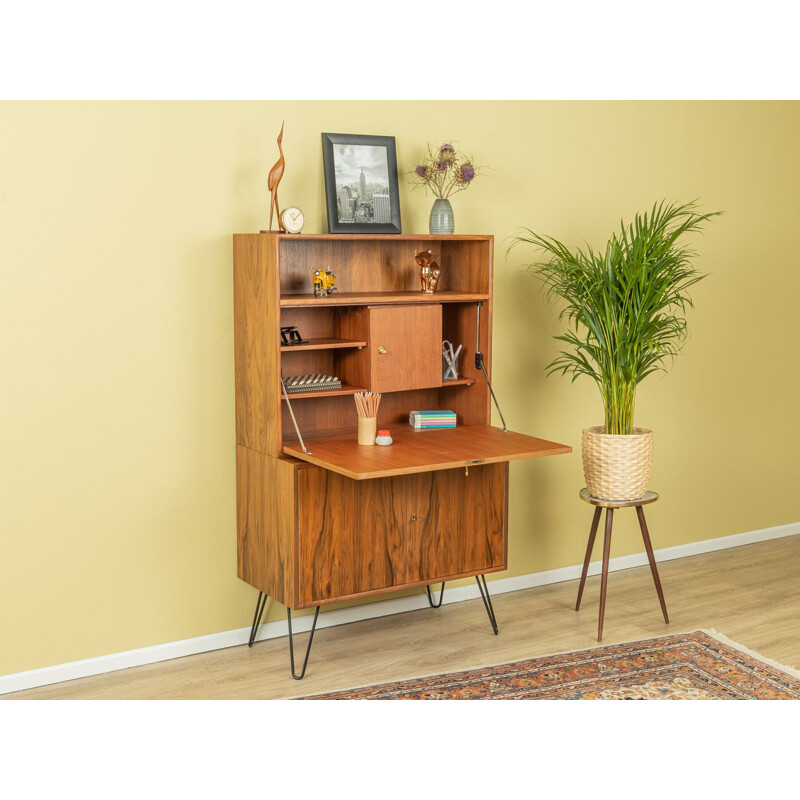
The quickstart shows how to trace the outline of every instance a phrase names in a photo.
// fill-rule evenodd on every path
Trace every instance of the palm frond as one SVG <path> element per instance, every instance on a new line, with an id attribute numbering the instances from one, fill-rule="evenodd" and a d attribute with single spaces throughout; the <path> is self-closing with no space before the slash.
<path id="1" fill-rule="evenodd" d="M 685 235 L 701 232 L 708 221 L 723 212 L 699 213 L 696 201 L 680 204 L 661 201 L 642 214 L 637 213 L 631 223 L 620 222 L 619 231 L 611 235 L 602 253 L 590 247 L 571 249 L 554 238 L 525 229 L 526 233 L 514 239 L 513 244 L 530 244 L 543 253 L 543 259 L 528 266 L 543 282 L 547 298 L 564 302 L 559 314 L 568 332 L 555 338 L 568 346 L 547 367 L 548 374 L 572 375 L 572 381 L 583 374 L 593 379 L 600 389 L 606 412 L 606 431 L 613 433 L 628 433 L 632 430 L 636 388 L 645 377 L 659 370 L 665 371 L 680 351 L 686 337 L 687 326 L 683 314 L 693 305 L 688 290 L 706 276 L 692 266 L 696 253 L 680 243 Z"/>

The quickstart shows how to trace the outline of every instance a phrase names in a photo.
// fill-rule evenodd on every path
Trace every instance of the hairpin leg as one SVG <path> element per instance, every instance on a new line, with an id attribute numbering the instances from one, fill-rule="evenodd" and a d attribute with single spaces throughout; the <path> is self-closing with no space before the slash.
<path id="1" fill-rule="evenodd" d="M 476 575 L 476 580 L 491 624 L 495 635 L 498 635 L 498 627 L 487 586 L 485 577 L 482 573 L 481 575 Z"/>
<path id="2" fill-rule="evenodd" d="M 301 680 L 305 674 L 308 660 L 317 622 L 320 607 L 317 605 L 314 617 L 301 673 L 298 676 L 295 671 L 295 667 L 293 643 L 293 638 L 291 618 L 291 609 L 287 607 L 287 616 L 289 631 L 289 639 L 290 653 L 291 671 L 292 677 L 296 680 Z"/>
<path id="3" fill-rule="evenodd" d="M 254 616 L 251 629 L 248 646 L 252 647 L 255 641 L 258 629 L 268 596 L 262 592 L 259 592 Z"/>
<path id="4" fill-rule="evenodd" d="M 440 592 L 438 603 L 434 604 L 429 584 L 425 586 L 428 597 L 430 606 L 433 608 L 437 608 L 441 607 L 442 602 L 443 598 L 443 593 L 445 585 L 445 582 L 442 582 Z"/>

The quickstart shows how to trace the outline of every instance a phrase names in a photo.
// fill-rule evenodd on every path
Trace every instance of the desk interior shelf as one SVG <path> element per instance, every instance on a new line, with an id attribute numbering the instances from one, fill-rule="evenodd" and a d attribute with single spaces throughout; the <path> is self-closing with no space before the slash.
<path id="1" fill-rule="evenodd" d="M 309 339 L 300 344 L 288 345 L 281 345 L 281 352 L 286 353 L 316 350 L 358 348 L 366 347 L 367 341 L 359 341 L 328 337 L 328 338 Z"/>
<path id="2" fill-rule="evenodd" d="M 340 396 L 351 396 L 357 392 L 363 392 L 368 391 L 364 388 L 347 384 L 343 384 L 340 389 L 335 389 L 305 392 L 290 392 L 289 395 L 290 402 L 300 399 L 321 398 L 328 398 Z M 282 400 L 285 402 L 285 396 L 282 396 Z"/>
<path id="3" fill-rule="evenodd" d="M 457 379 L 447 379 L 442 382 L 442 389 L 450 386 L 470 386 L 476 383 L 476 379 L 472 378 L 461 378 Z"/>
<path id="4" fill-rule="evenodd" d="M 474 302 L 489 300 L 488 294 L 472 292 L 460 292 L 443 290 L 430 294 L 424 294 L 419 291 L 407 292 L 384 292 L 380 293 L 366 292 L 335 292 L 331 295 L 318 297 L 311 294 L 282 294 L 280 300 L 280 308 L 304 308 L 340 306 L 350 306 L 422 303 L 430 304 Z"/>

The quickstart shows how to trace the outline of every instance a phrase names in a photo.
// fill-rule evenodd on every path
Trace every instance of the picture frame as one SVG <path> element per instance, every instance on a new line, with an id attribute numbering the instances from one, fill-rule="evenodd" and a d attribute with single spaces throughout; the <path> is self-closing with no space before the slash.
<path id="1" fill-rule="evenodd" d="M 401 223 L 395 138 L 390 136 L 322 133 L 323 159 L 329 233 L 398 234 L 402 232 Z"/>

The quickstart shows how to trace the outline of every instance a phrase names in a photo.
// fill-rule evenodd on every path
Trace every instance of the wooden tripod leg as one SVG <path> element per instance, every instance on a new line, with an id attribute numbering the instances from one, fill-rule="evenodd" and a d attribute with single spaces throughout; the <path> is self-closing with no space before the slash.
<path id="1" fill-rule="evenodd" d="M 588 544 L 579 586 L 575 610 L 578 611 L 580 608 L 581 601 L 593 549 L 601 513 L 601 509 L 598 505 L 595 510 L 589 536 Z"/>
<path id="2" fill-rule="evenodd" d="M 655 585 L 664 617 L 665 623 L 669 624 L 669 620 L 664 597 L 649 534 L 642 506 L 636 506 L 636 509 L 642 535 Z"/>
<path id="3" fill-rule="evenodd" d="M 613 509 L 609 507 L 606 511 L 605 532 L 602 569 L 600 605 L 598 631 L 598 642 L 602 641 L 602 636 L 607 588 L 611 538 L 613 522 Z"/>

